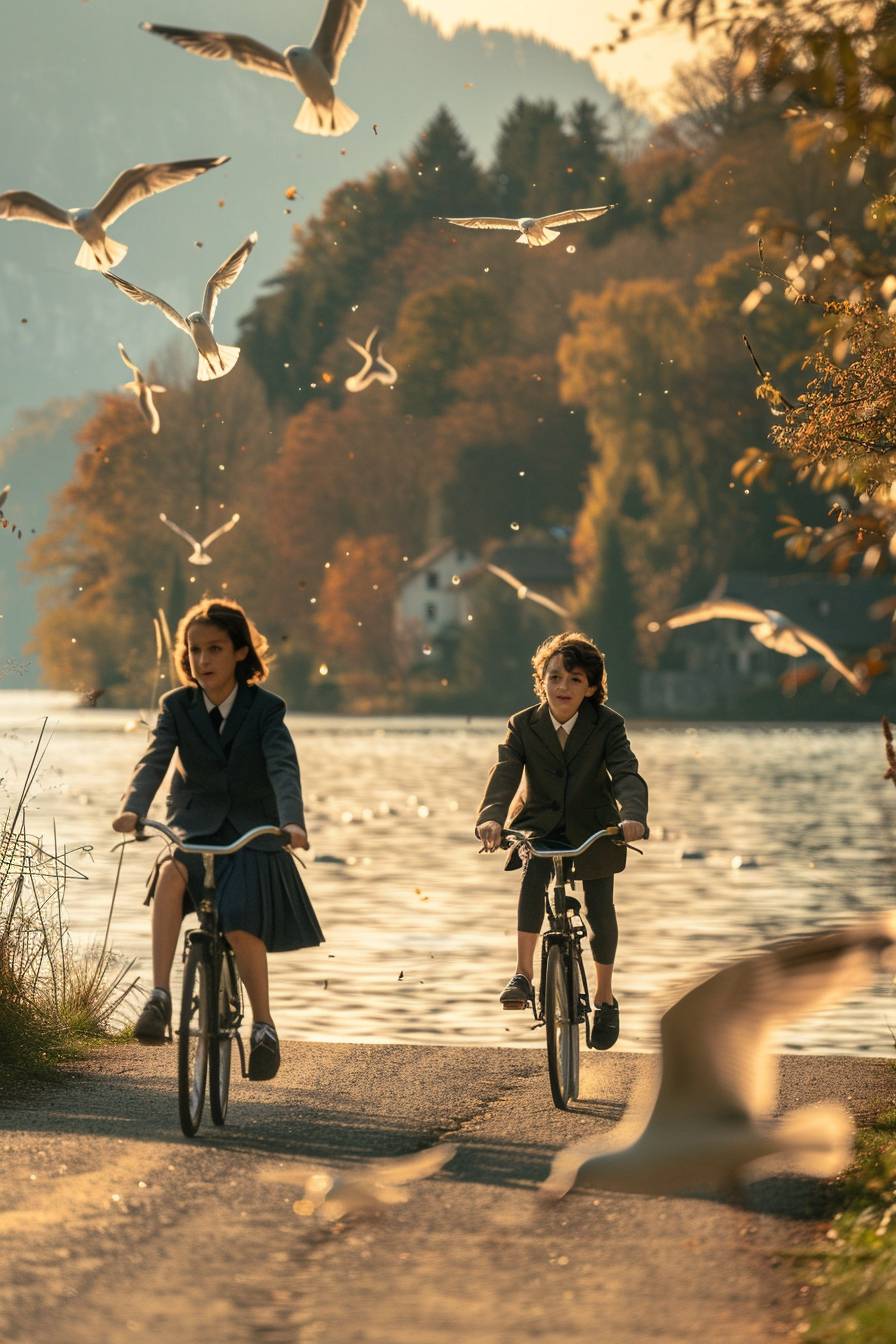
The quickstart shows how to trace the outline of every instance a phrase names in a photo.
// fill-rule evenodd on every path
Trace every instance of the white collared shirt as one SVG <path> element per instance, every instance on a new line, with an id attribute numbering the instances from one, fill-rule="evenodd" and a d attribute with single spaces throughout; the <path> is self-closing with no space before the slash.
<path id="1" fill-rule="evenodd" d="M 238 682 L 233 690 L 224 701 L 217 706 L 222 716 L 222 721 L 220 725 L 219 732 L 223 732 L 224 726 L 235 701 L 239 687 Z M 204 691 L 202 693 L 206 711 L 210 713 L 214 707 L 213 703 Z"/>
<path id="2" fill-rule="evenodd" d="M 578 717 L 578 712 L 565 722 L 561 724 L 554 718 L 553 713 L 549 711 L 549 715 L 553 726 L 556 732 L 562 727 L 564 731 L 567 735 L 571 734 L 576 721 Z"/>

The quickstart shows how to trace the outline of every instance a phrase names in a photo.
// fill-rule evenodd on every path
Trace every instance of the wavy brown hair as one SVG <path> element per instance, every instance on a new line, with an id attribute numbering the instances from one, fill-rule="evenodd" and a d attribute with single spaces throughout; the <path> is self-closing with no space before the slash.
<path id="1" fill-rule="evenodd" d="M 223 630 L 229 638 L 235 650 L 248 649 L 246 657 L 236 664 L 235 673 L 238 682 L 250 684 L 265 681 L 273 660 L 267 639 L 261 634 L 239 604 L 226 598 L 206 598 L 189 609 L 178 624 L 175 637 L 174 660 L 181 682 L 186 685 L 197 684 L 190 671 L 188 647 L 188 634 L 190 627 L 196 624 L 210 625 Z"/>
<path id="2" fill-rule="evenodd" d="M 532 659 L 534 689 L 541 703 L 545 703 L 544 675 L 550 659 L 559 654 L 567 671 L 579 668 L 586 674 L 589 685 L 597 688 L 591 699 L 593 703 L 604 703 L 607 698 L 607 679 L 604 655 L 595 643 L 579 632 L 570 632 L 549 637 L 539 645 Z"/>

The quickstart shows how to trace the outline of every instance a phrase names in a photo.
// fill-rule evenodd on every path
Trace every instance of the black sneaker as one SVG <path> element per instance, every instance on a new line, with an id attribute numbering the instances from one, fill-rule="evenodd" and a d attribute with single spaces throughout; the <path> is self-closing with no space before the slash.
<path id="1" fill-rule="evenodd" d="M 612 1004 L 604 1003 L 595 1006 L 594 1017 L 591 1034 L 591 1044 L 593 1048 L 604 1050 L 611 1048 L 618 1039 L 620 1027 L 619 1008 L 618 1003 L 614 997 Z"/>
<path id="2" fill-rule="evenodd" d="M 501 995 L 499 1001 L 504 1009 L 525 1009 L 532 998 L 533 994 L 532 984 L 526 976 L 521 973 L 517 973 L 510 980 Z"/>
<path id="3" fill-rule="evenodd" d="M 134 1031 L 135 1038 L 142 1044 L 159 1045 L 171 1040 L 172 1002 L 170 992 L 163 988 L 155 988 L 147 1000 L 135 1024 Z"/>
<path id="4" fill-rule="evenodd" d="M 271 1080 L 277 1073 L 281 1063 L 279 1041 L 275 1028 L 269 1023 L 258 1022 L 253 1024 L 251 1034 L 251 1046 L 248 1070 L 250 1080 L 258 1081 Z"/>

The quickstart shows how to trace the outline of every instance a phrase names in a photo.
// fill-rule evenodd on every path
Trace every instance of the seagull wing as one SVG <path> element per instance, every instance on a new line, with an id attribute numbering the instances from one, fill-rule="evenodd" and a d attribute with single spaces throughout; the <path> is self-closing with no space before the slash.
<path id="1" fill-rule="evenodd" d="M 762 609 L 751 604 L 734 599 L 721 598 L 714 600 L 707 600 L 674 613 L 663 622 L 664 627 L 674 629 L 714 619 L 731 619 L 752 622 L 768 622 L 768 614 Z"/>
<path id="2" fill-rule="evenodd" d="M 269 47 L 247 36 L 239 34 L 206 31 L 144 22 L 139 26 L 145 31 L 153 33 L 179 46 L 192 54 L 214 60 L 232 59 L 239 65 L 256 73 L 292 81 L 292 75 L 281 54 Z"/>
<path id="3" fill-rule="evenodd" d="M 71 221 L 66 211 L 34 193 L 22 190 L 13 190 L 0 194 L 0 217 L 11 220 L 22 219 L 62 228 L 71 228 Z"/>
<path id="4" fill-rule="evenodd" d="M 873 974 L 882 954 L 896 943 L 896 910 L 836 931 L 791 941 L 722 969 L 685 994 L 662 1016 L 662 1080 L 649 1126 L 675 1124 L 703 1117 L 740 1119 L 768 1114 L 774 1102 L 775 1061 L 767 1046 L 772 1031 L 850 993 Z"/>
<path id="5" fill-rule="evenodd" d="M 781 627 L 773 621 L 766 620 L 750 626 L 750 632 L 757 641 L 767 648 L 784 655 L 795 658 L 799 658 L 805 655 L 808 651 L 806 646 L 791 627 L 787 626 Z"/>
<path id="6" fill-rule="evenodd" d="M 830 646 L 824 640 L 801 627 L 794 624 L 791 628 L 791 632 L 803 645 L 817 652 L 860 693 L 865 693 L 869 686 L 862 680 L 841 660 Z"/>
<path id="7" fill-rule="evenodd" d="M 375 327 L 369 334 L 364 344 L 365 351 L 372 353 L 374 358 L 379 358 L 379 342 L 378 340 L 379 328 Z M 374 342 L 376 345 L 376 349 L 374 349 Z"/>
<path id="8" fill-rule="evenodd" d="M 543 606 L 564 618 L 568 618 L 570 614 L 568 610 L 558 604 L 551 599 L 530 589 L 509 572 L 491 563 L 486 563 L 486 569 L 512 587 L 520 598 L 529 599 Z"/>
<path id="9" fill-rule="evenodd" d="M 142 289 L 121 277 L 111 272 L 103 272 L 103 275 L 123 293 L 137 303 L 144 305 L 155 305 L 175 326 L 190 335 L 190 329 L 184 318 L 170 305 L 158 296 Z"/>
<path id="10" fill-rule="evenodd" d="M 121 342 L 117 342 L 117 348 L 121 358 L 127 367 L 137 376 L 138 380 L 142 380 L 143 376 L 141 371 L 137 365 L 132 362 Z"/>
<path id="11" fill-rule="evenodd" d="M 378 1184 L 387 1185 L 401 1185 L 427 1178 L 442 1169 L 453 1157 L 458 1149 L 454 1144 L 440 1144 L 408 1155 L 371 1164 L 366 1169 L 367 1173 L 375 1177 Z"/>
<path id="12" fill-rule="evenodd" d="M 327 0 L 312 47 L 326 69 L 334 85 L 338 80 L 341 63 L 357 29 L 366 0 Z"/>
<path id="13" fill-rule="evenodd" d="M 159 518 L 167 527 L 195 548 L 200 549 L 200 543 L 190 534 L 171 521 L 164 513 L 160 513 Z"/>
<path id="14" fill-rule="evenodd" d="M 144 385 L 142 391 L 141 402 L 151 433 L 154 435 L 158 434 L 160 427 L 160 417 L 153 398 L 153 391 L 151 387 Z"/>
<path id="15" fill-rule="evenodd" d="M 450 217 L 438 217 L 444 221 L 458 226 L 467 228 L 501 230 L 519 231 L 520 226 L 518 220 L 499 217 L 466 217 L 462 218 Z"/>
<path id="16" fill-rule="evenodd" d="M 202 549 L 206 549 L 210 544 L 222 535 L 230 531 L 236 524 L 241 516 L 236 512 L 228 521 L 203 539 L 201 545 Z"/>
<path id="17" fill-rule="evenodd" d="M 244 241 L 219 267 L 208 281 L 204 296 L 202 314 L 211 325 L 215 314 L 219 293 L 233 284 L 241 272 L 258 238 L 257 232 L 253 232 Z"/>
<path id="18" fill-rule="evenodd" d="M 207 171 L 228 161 L 229 156 L 149 164 L 139 164 L 122 172 L 95 206 L 95 211 L 104 226 L 108 226 L 133 205 L 149 197 L 191 180 Z"/>
<path id="19" fill-rule="evenodd" d="M 613 208 L 610 204 L 606 206 L 568 210 L 542 217 L 537 222 L 538 224 L 551 227 L 560 227 L 570 224 L 587 221 L 601 216 L 607 213 Z"/>

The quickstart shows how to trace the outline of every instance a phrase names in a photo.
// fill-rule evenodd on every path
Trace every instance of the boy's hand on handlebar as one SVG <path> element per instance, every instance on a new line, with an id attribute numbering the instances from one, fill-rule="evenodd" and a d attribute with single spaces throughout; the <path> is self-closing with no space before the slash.
<path id="1" fill-rule="evenodd" d="M 633 842 L 643 837 L 645 833 L 645 829 L 641 822 L 633 820 L 625 820 L 620 823 L 620 828 L 623 839 L 627 842 Z"/>
<path id="2" fill-rule="evenodd" d="M 136 813 L 126 811 L 117 816 L 112 822 L 112 829 L 120 833 L 132 833 L 136 828 L 138 817 Z"/>
<path id="3" fill-rule="evenodd" d="M 476 828 L 476 833 L 486 852 L 493 852 L 499 848 L 502 837 L 502 827 L 496 822 L 491 821 L 482 824 Z"/>
<path id="4" fill-rule="evenodd" d="M 293 824 L 289 824 L 282 828 L 287 834 L 289 838 L 289 847 L 294 849 L 298 848 L 308 850 L 310 847 L 306 832 L 300 826 Z"/>

